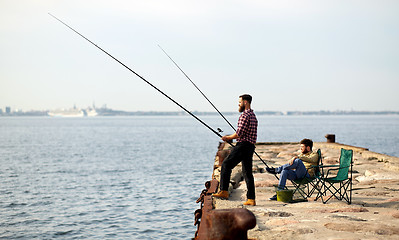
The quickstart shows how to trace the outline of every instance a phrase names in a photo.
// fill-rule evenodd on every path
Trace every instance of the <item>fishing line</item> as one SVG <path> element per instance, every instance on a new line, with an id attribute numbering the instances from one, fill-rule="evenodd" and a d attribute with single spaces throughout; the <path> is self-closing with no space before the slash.
<path id="1" fill-rule="evenodd" d="M 225 117 L 216 107 L 208 98 L 197 86 L 190 78 L 180 67 L 159 44 L 158 46 L 165 54 L 175 65 L 185 76 L 194 86 L 202 95 L 211 105 L 219 114 L 230 126 L 235 131 L 236 131 L 234 127 Z"/>
<path id="2" fill-rule="evenodd" d="M 158 46 L 165 54 L 175 65 L 185 76 L 195 87 L 203 96 L 212 106 L 219 114 L 230 126 L 236 133 L 236 129 L 235 128 L 225 117 L 216 107 L 197 86 L 190 78 L 170 56 L 159 44 Z M 254 151 L 255 155 L 268 167 L 268 166 L 264 160 Z M 277 179 L 279 178 L 275 175 L 277 178 Z"/>
<path id="3" fill-rule="evenodd" d="M 146 83 L 152 87 L 167 98 L 174 103 L 191 116 L 193 117 L 202 124 L 218 136 L 218 137 L 222 138 L 222 135 L 217 132 L 204 122 L 180 104 L 165 93 L 158 88 L 143 77 L 137 73 L 129 67 L 112 55 L 103 49 L 86 37 L 55 16 L 50 13 L 48 13 L 48 14 L 61 23 L 77 34 L 83 38 L 113 59 L 127 69 Z M 260 157 L 257 153 L 256 154 L 263 163 L 267 166 L 267 165 Z M 228 143 L 232 146 L 233 146 L 232 143 Z M 226 118 L 225 120 L 228 122 Z M 221 114 L 219 111 L 218 112 Z"/>
<path id="4" fill-rule="evenodd" d="M 174 103 L 186 112 L 197 120 L 214 133 L 221 138 L 222 136 L 208 125 L 177 102 L 154 85 L 148 81 L 129 67 L 119 60 L 106 51 L 90 40 L 74 29 L 65 23 L 61 20 L 50 13 L 48 13 L 48 14 L 67 27 L 83 38 L 103 52 L 134 74 L 146 83 L 152 87 L 156 90 Z"/>

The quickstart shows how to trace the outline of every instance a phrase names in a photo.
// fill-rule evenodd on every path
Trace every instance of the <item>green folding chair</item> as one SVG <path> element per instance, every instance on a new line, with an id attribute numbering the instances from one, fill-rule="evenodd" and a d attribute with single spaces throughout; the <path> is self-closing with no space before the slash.
<path id="1" fill-rule="evenodd" d="M 304 199 L 308 199 L 307 198 L 312 196 L 312 194 L 316 191 L 317 191 L 319 195 L 321 187 L 320 184 L 320 179 L 322 175 L 321 172 L 321 168 L 319 168 L 323 165 L 322 161 L 321 150 L 319 149 L 317 150 L 318 156 L 318 164 L 310 167 L 306 170 L 313 168 L 315 172 L 314 176 L 310 177 L 306 177 L 294 180 L 291 181 L 295 188 L 294 193 L 294 195 L 297 191 L 301 196 Z"/>
<path id="2" fill-rule="evenodd" d="M 353 150 L 347 150 L 342 148 L 340 157 L 339 161 L 339 165 L 327 165 L 321 166 L 323 173 L 328 169 L 326 175 L 321 177 L 321 181 L 323 190 L 319 193 L 316 199 L 321 198 L 324 204 L 326 203 L 333 197 L 341 201 L 344 200 L 349 204 L 351 204 L 352 196 L 352 178 L 353 156 Z M 327 196 L 327 192 L 333 194 L 326 199 L 324 199 L 323 196 Z M 336 174 L 334 173 L 338 170 Z"/>

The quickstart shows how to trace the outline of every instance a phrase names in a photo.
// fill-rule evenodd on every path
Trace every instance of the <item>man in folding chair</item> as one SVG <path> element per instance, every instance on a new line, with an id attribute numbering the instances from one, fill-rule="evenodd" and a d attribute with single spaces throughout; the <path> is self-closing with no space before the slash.
<path id="1" fill-rule="evenodd" d="M 301 154 L 293 157 L 288 163 L 277 168 L 271 168 L 267 167 L 266 169 L 268 173 L 275 174 L 280 174 L 280 177 L 278 189 L 284 190 L 287 179 L 294 180 L 300 178 L 306 177 L 310 177 L 314 175 L 314 168 L 311 168 L 312 165 L 318 165 L 318 156 L 317 152 L 313 152 L 312 149 L 313 145 L 313 141 L 309 139 L 303 139 L 300 143 L 300 148 Z M 277 195 L 275 195 L 269 199 L 272 200 L 277 200 Z"/>

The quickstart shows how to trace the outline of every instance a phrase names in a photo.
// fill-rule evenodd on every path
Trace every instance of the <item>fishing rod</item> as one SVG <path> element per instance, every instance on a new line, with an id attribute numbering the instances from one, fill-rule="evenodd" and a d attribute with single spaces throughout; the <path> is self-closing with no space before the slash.
<path id="1" fill-rule="evenodd" d="M 223 136 L 217 132 L 204 122 L 180 104 L 165 93 L 158 88 L 143 77 L 119 60 L 106 51 L 90 40 L 74 29 L 61 20 L 50 13 L 48 13 L 48 14 L 67 27 L 83 38 L 103 52 L 120 64 L 131 72 L 156 90 L 174 103 L 186 112 L 197 120 L 214 133 L 219 137 L 221 138 Z"/>
<path id="2" fill-rule="evenodd" d="M 216 107 L 197 86 L 190 78 L 170 56 L 159 44 L 158 46 L 165 54 L 175 65 L 186 77 L 195 87 L 204 97 L 212 106 L 219 114 L 230 126 L 236 133 L 236 129 L 235 128 L 225 117 Z M 255 155 L 267 166 L 265 167 L 269 167 L 263 159 L 254 151 Z M 277 178 L 277 179 L 279 178 L 275 175 Z"/>
<path id="3" fill-rule="evenodd" d="M 208 98 L 197 86 L 190 78 L 180 67 L 169 55 L 159 44 L 158 46 L 165 54 L 175 65 L 185 76 L 194 86 L 202 95 L 211 105 L 219 114 L 230 126 L 232 128 L 236 131 L 234 127 L 225 117 L 216 107 Z"/>
<path id="4" fill-rule="evenodd" d="M 193 117 L 219 137 L 222 138 L 222 135 L 220 134 L 196 116 L 193 114 L 180 104 L 169 96 L 154 85 L 133 70 L 122 62 L 106 51 L 93 42 L 89 39 L 61 20 L 50 13 L 48 13 L 48 14 L 61 23 L 86 40 L 91 44 L 93 45 L 113 59 L 124 67 L 156 90 L 167 98 L 178 106 L 183 110 Z M 262 161 L 267 167 L 267 164 L 257 155 Z M 232 145 L 231 142 L 230 145 Z"/>

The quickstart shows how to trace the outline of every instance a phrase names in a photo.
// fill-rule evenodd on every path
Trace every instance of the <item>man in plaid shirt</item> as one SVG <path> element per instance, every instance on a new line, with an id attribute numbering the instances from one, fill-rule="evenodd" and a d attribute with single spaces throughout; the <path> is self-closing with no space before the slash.
<path id="1" fill-rule="evenodd" d="M 246 94 L 239 96 L 239 112 L 243 113 L 239 116 L 237 131 L 231 135 L 222 136 L 222 141 L 230 141 L 237 138 L 237 142 L 228 157 L 223 161 L 221 170 L 220 183 L 220 191 L 212 196 L 224 199 L 228 199 L 229 195 L 228 190 L 232 169 L 239 163 L 242 162 L 242 171 L 247 187 L 247 200 L 243 205 L 256 205 L 255 200 L 255 190 L 254 179 L 252 171 L 252 159 L 255 148 L 255 145 L 257 137 L 257 126 L 258 124 L 257 119 L 251 107 L 252 96 Z"/>

